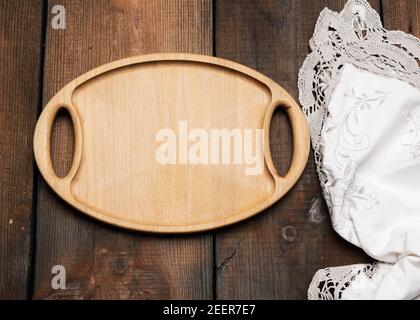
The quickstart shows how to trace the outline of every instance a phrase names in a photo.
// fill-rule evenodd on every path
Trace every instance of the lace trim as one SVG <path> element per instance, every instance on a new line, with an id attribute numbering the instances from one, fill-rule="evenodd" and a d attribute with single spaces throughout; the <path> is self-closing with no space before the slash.
<path id="1" fill-rule="evenodd" d="M 387 272 L 388 272 L 392 265 L 385 263 L 374 263 L 370 264 L 358 264 L 346 266 L 329 268 L 319 270 L 315 275 L 308 289 L 308 300 L 342 300 L 343 298 L 348 299 L 372 299 L 373 295 L 378 283 Z"/>
<path id="2" fill-rule="evenodd" d="M 309 123 L 317 168 L 322 187 L 326 184 L 327 178 L 322 169 L 322 159 L 319 142 L 323 125 L 327 116 L 327 108 L 331 94 L 339 81 L 342 67 L 346 64 L 351 64 L 361 69 L 383 76 L 400 79 L 420 89 L 420 70 L 419 66 L 420 54 L 420 41 L 415 37 L 400 31 L 388 31 L 383 28 L 380 18 L 376 11 L 372 9 L 366 0 L 349 0 L 341 13 L 333 12 L 326 8 L 321 13 L 316 25 L 313 37 L 310 42 L 312 53 L 308 55 L 300 70 L 298 79 L 299 99 Z M 325 197 L 328 205 L 329 197 Z"/>

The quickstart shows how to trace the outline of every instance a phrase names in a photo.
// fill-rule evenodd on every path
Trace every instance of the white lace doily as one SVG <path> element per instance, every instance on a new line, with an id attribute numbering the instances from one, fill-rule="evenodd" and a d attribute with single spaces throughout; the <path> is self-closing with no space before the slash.
<path id="1" fill-rule="evenodd" d="M 371 292 L 367 292 L 366 282 L 370 282 L 372 291 L 376 288 L 376 285 L 382 277 L 389 269 L 392 265 L 384 263 L 374 263 L 370 264 L 358 264 L 346 266 L 329 268 L 319 270 L 315 275 L 308 289 L 308 300 L 340 300 L 344 299 L 349 300 L 361 299 L 371 296 Z M 357 281 L 363 281 L 364 286 L 362 290 L 357 290 Z"/>
<path id="2" fill-rule="evenodd" d="M 379 15 L 370 6 L 366 0 L 349 0 L 341 13 L 333 12 L 325 8 L 321 13 L 316 25 L 313 37 L 310 42 L 312 53 L 308 55 L 299 73 L 298 87 L 299 91 L 299 99 L 309 124 L 317 169 L 326 202 L 331 212 L 332 204 L 332 198 L 325 186 L 328 182 L 328 176 L 322 165 L 322 146 L 320 142 L 321 133 L 328 115 L 328 107 L 331 96 L 340 80 L 343 68 L 348 63 L 360 69 L 377 75 L 400 80 L 420 89 L 420 41 L 415 37 L 400 31 L 388 31 L 383 28 Z M 319 270 L 314 277 L 308 292 L 308 299 L 328 299 L 361 298 L 351 287 L 357 287 L 357 279 L 371 279 L 372 283 L 377 282 L 390 266 L 384 262 L 374 264 L 363 264 L 341 267 L 335 267 Z M 360 246 L 356 237 L 348 237 L 349 231 L 341 232 L 335 227 L 336 231 L 347 240 L 354 244 Z M 337 217 L 332 217 L 333 226 L 348 224 L 350 229 L 351 222 L 334 221 Z"/>

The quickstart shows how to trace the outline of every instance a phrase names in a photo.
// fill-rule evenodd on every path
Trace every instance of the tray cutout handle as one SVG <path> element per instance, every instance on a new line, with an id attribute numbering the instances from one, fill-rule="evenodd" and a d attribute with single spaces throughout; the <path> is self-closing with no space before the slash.
<path id="1" fill-rule="evenodd" d="M 268 109 L 264 118 L 263 128 L 264 130 L 264 155 L 267 166 L 275 181 L 275 192 L 274 197 L 278 199 L 288 192 L 297 181 L 301 175 L 306 165 L 309 156 L 310 142 L 310 138 L 309 131 L 305 117 L 296 102 L 294 102 L 290 97 L 285 99 L 277 99 L 272 102 Z M 271 122 L 274 112 L 277 108 L 281 108 L 285 109 L 291 124 L 293 141 L 293 151 L 291 164 L 289 169 L 285 176 L 281 176 L 276 169 L 271 156 L 269 139 Z"/>
<path id="2" fill-rule="evenodd" d="M 66 103 L 59 103 L 52 101 L 44 108 L 41 114 L 36 125 L 34 136 L 34 153 L 37 164 L 42 175 L 49 185 L 61 195 L 65 197 L 70 194 L 70 185 L 72 180 L 76 174 L 80 163 L 82 151 L 82 132 L 80 120 L 76 110 L 72 104 Z M 52 127 L 57 114 L 60 109 L 65 109 L 69 114 L 73 123 L 74 143 L 73 161 L 69 171 L 65 177 L 58 177 L 52 165 L 50 152 L 51 150 L 51 141 Z"/>

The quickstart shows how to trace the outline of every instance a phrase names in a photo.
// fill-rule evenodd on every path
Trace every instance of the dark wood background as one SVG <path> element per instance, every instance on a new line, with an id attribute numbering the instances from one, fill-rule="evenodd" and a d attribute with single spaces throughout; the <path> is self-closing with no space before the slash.
<path id="1" fill-rule="evenodd" d="M 153 52 L 192 52 L 223 57 L 252 67 L 277 81 L 297 98 L 297 75 L 304 58 L 309 52 L 308 44 L 318 15 L 325 6 L 337 11 L 342 10 L 345 0 L 245 0 L 241 1 L 219 0 L 112 0 L 53 0 L 0 0 L 0 297 L 4 299 L 158 299 L 305 299 L 307 287 L 318 268 L 370 261 L 367 256 L 334 233 L 321 194 L 312 157 L 298 183 L 287 196 L 269 209 L 250 220 L 217 231 L 186 236 L 161 236 L 127 231 L 93 220 L 71 208 L 58 198 L 40 176 L 34 163 L 32 145 L 34 126 L 42 108 L 57 91 L 72 79 L 97 66 L 121 58 Z M 371 0 L 371 4 L 381 15 L 386 28 L 403 30 L 420 37 L 420 0 Z M 64 176 L 71 163 L 73 140 L 69 115 L 61 114 L 56 121 L 53 132 L 52 158 L 57 172 Z M 275 116 L 271 133 L 273 158 L 280 172 L 286 171 L 290 160 L 291 136 L 289 125 L 282 113 Z M 64 5 L 67 13 L 67 30 L 54 30 L 51 26 L 51 7 L 56 4 Z M 51 286 L 53 265 L 64 265 L 67 272 L 67 290 L 53 290 Z"/>

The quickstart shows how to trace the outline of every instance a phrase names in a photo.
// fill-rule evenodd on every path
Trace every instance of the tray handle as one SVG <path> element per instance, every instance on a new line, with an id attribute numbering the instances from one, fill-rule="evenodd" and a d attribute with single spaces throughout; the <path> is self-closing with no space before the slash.
<path id="1" fill-rule="evenodd" d="M 267 166 L 275 181 L 275 193 L 274 197 L 278 199 L 288 192 L 297 181 L 301 175 L 306 165 L 309 156 L 310 142 L 310 138 L 309 131 L 305 117 L 296 102 L 294 102 L 290 97 L 285 99 L 277 99 L 272 102 L 267 111 L 265 116 L 263 125 L 264 133 L 264 155 Z M 291 165 L 286 175 L 282 176 L 278 173 L 275 167 L 271 156 L 269 138 L 271 121 L 274 111 L 280 107 L 286 110 L 292 128 L 293 144 L 293 153 Z"/>
<path id="2" fill-rule="evenodd" d="M 43 110 L 37 122 L 34 134 L 34 153 L 36 162 L 41 173 L 44 178 L 53 189 L 59 192 L 62 196 L 66 197 L 70 191 L 70 184 L 78 169 L 80 163 L 82 151 L 82 132 L 80 120 L 75 107 L 70 103 L 60 103 L 51 101 Z M 68 173 L 65 177 L 58 177 L 53 168 L 50 155 L 50 151 L 52 126 L 57 113 L 61 109 L 67 110 L 71 117 L 73 125 L 74 139 L 75 139 L 72 165 Z"/>

